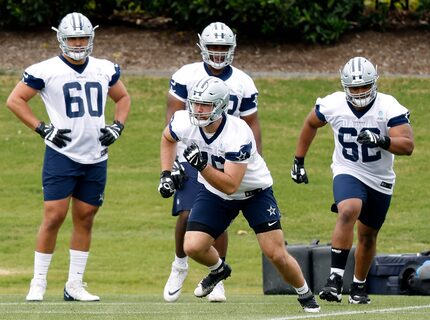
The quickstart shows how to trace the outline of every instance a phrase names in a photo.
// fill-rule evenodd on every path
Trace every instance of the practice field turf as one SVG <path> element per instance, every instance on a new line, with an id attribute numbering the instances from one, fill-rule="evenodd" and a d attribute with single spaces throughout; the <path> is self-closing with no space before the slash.
<path id="1" fill-rule="evenodd" d="M 90 292 L 101 296 L 101 303 L 66 303 L 62 301 L 62 289 L 67 278 L 71 220 L 69 215 L 60 231 L 48 278 L 46 301 L 39 303 L 26 303 L 25 298 L 32 275 L 35 239 L 42 215 L 41 171 L 44 145 L 40 137 L 22 124 L 4 106 L 0 111 L 0 319 L 305 319 L 313 317 L 302 312 L 295 296 L 263 296 L 261 253 L 252 230 L 241 216 L 229 227 L 229 246 L 227 259 L 233 270 L 232 275 L 225 283 L 228 301 L 224 304 L 211 304 L 191 296 L 195 287 L 208 270 L 192 261 L 179 303 L 169 304 L 163 301 L 162 294 L 174 254 L 174 218 L 170 216 L 171 199 L 162 199 L 157 190 L 159 179 L 159 143 L 163 127 L 168 79 L 122 76 L 132 97 L 132 111 L 121 138 L 109 148 L 109 166 L 105 202 L 96 217 L 91 251 L 84 280 L 88 283 Z M 302 122 L 318 97 L 341 89 L 339 79 L 259 79 L 255 81 L 259 91 L 259 113 L 263 134 L 263 155 L 274 178 L 274 192 L 282 213 L 282 225 L 289 244 L 307 244 L 316 238 L 323 244 L 329 243 L 336 216 L 329 211 L 332 200 L 330 163 L 333 144 L 331 130 L 327 127 L 320 130 L 305 161 L 310 183 L 306 185 L 297 185 L 289 178 L 296 142 Z M 430 79 L 385 78 L 378 80 L 380 91 L 392 94 L 411 111 L 411 120 L 415 136 L 415 149 L 412 157 L 396 157 L 395 168 L 397 180 L 390 210 L 378 239 L 378 253 L 416 253 L 430 249 L 429 217 L 430 199 L 428 195 L 430 146 L 429 122 Z M 373 304 L 365 306 L 349 306 L 345 300 L 340 304 L 321 303 L 322 313 L 314 317 L 331 319 L 430 319 L 430 297 L 392 296 L 371 296 Z M 19 79 L 19 75 L 0 75 L 0 100 L 4 101 Z M 37 96 L 30 104 L 39 118 L 48 121 L 41 101 Z M 110 102 L 106 112 L 107 123 L 113 120 L 113 108 Z"/>
<path id="2" fill-rule="evenodd" d="M 23 301 L 22 297 L 7 295 L 1 297 L 0 308 L 0 319 L 53 319 L 57 320 L 66 319 L 106 319 L 118 320 L 125 319 L 185 319 L 189 320 L 198 319 L 268 320 L 311 319 L 317 318 L 326 319 L 381 319 L 430 319 L 430 300 L 426 297 L 372 296 L 372 305 L 348 305 L 346 301 L 339 303 L 321 303 L 322 311 L 317 314 L 304 313 L 296 300 L 295 296 L 230 295 L 227 303 L 210 303 L 203 299 L 194 298 L 188 292 L 177 303 L 165 303 L 160 296 L 148 295 L 108 295 L 97 303 L 64 302 L 50 294 L 43 303 L 28 303 Z"/>

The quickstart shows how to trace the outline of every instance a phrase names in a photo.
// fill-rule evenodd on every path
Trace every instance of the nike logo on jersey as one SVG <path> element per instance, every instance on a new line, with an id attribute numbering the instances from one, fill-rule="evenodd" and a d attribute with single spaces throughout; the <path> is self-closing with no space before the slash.
<path id="1" fill-rule="evenodd" d="M 277 223 L 277 221 L 272 221 L 274 222 L 269 222 L 268 225 L 270 227 Z"/>

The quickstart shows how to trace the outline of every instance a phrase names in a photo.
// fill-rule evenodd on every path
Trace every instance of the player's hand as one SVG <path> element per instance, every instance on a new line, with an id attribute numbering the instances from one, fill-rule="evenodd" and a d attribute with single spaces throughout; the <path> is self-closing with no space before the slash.
<path id="1" fill-rule="evenodd" d="M 59 129 L 55 128 L 53 124 L 46 125 L 43 121 L 41 122 L 40 122 L 38 126 L 35 130 L 42 138 L 52 142 L 53 143 L 58 147 L 61 148 L 65 146 L 66 146 L 66 141 L 68 142 L 72 141 L 70 140 L 72 139 L 65 134 L 72 132 L 71 131 L 70 129 Z"/>
<path id="2" fill-rule="evenodd" d="M 304 158 L 301 158 L 295 157 L 293 165 L 291 171 L 291 176 L 294 182 L 299 183 L 297 184 L 303 183 L 308 184 L 308 179 L 306 171 L 304 167 Z"/>
<path id="3" fill-rule="evenodd" d="M 171 178 L 174 184 L 176 190 L 181 189 L 183 186 L 184 182 L 187 178 L 185 171 L 185 169 L 181 163 L 176 159 L 173 165 L 172 169 Z"/>
<path id="4" fill-rule="evenodd" d="M 185 158 L 190 164 L 192 166 L 198 170 L 200 172 L 206 168 L 207 164 L 207 160 L 203 158 L 198 146 L 194 143 L 191 144 L 191 145 L 187 147 L 183 154 Z"/>
<path id="5" fill-rule="evenodd" d="M 385 136 L 381 136 L 369 130 L 365 130 L 361 132 L 360 133 L 357 138 L 357 142 L 368 145 L 373 146 L 377 146 L 382 148 L 386 150 L 389 148 L 391 141 L 389 137 Z"/>
<path id="6" fill-rule="evenodd" d="M 103 146 L 108 146 L 115 142 L 119 137 L 124 129 L 124 125 L 122 124 L 118 121 L 114 121 L 112 125 L 104 126 L 106 127 L 99 130 L 102 132 L 102 136 L 98 137 L 100 141 Z"/>
<path id="7" fill-rule="evenodd" d="M 160 183 L 158 189 L 158 190 L 163 198 L 168 198 L 172 196 L 174 194 L 175 190 L 175 186 L 173 181 L 171 177 L 171 172 L 169 171 L 163 171 L 160 176 Z"/>

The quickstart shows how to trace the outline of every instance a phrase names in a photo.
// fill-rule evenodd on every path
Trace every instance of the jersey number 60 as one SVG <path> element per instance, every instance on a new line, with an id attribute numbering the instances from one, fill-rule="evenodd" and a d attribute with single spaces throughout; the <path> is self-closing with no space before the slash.
<path id="1" fill-rule="evenodd" d="M 84 99 L 78 94 L 77 96 L 76 92 L 82 91 L 82 85 L 77 82 L 72 82 L 70 83 L 66 83 L 63 87 L 64 98 L 65 98 L 66 113 L 68 117 L 73 118 L 82 117 L 85 112 L 84 103 L 85 105 Z M 84 90 L 86 103 L 89 115 L 95 117 L 99 117 L 103 114 L 102 95 L 102 87 L 100 83 L 96 82 L 87 82 L 84 86 Z"/>

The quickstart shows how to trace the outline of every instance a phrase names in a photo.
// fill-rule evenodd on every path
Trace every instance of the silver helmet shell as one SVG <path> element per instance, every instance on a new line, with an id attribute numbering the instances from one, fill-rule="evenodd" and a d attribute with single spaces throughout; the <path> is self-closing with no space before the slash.
<path id="1" fill-rule="evenodd" d="M 377 73 L 377 68 L 367 59 L 363 57 L 355 57 L 350 59 L 340 71 L 341 83 L 345 91 L 347 100 L 356 108 L 361 109 L 366 107 L 376 98 L 377 92 L 377 80 L 379 76 Z M 350 88 L 360 87 L 369 86 L 369 88 L 366 92 L 358 93 L 351 93 Z"/>
<path id="2" fill-rule="evenodd" d="M 93 49 L 94 31 L 98 26 L 94 27 L 94 29 L 92 25 L 88 18 L 80 13 L 74 12 L 66 15 L 61 21 L 58 28 L 52 27 L 53 30 L 57 32 L 57 39 L 59 43 L 59 46 L 63 53 L 72 59 L 78 61 L 84 59 L 91 54 Z M 78 37 L 88 38 L 88 44 L 83 47 L 75 47 L 68 45 L 68 39 L 71 38 L 80 38 Z"/>
<path id="3" fill-rule="evenodd" d="M 218 70 L 230 65 L 233 61 L 236 44 L 236 36 L 229 27 L 225 24 L 221 22 L 215 22 L 210 24 L 205 28 L 201 34 L 198 34 L 199 40 L 198 47 L 200 48 L 203 61 L 214 68 Z M 219 51 L 209 50 L 208 46 L 212 45 L 219 45 L 227 47 L 225 51 Z"/>
<path id="4" fill-rule="evenodd" d="M 191 90 L 187 99 L 187 107 L 189 114 L 191 124 L 201 127 L 205 127 L 219 119 L 228 107 L 229 103 L 230 91 L 226 83 L 222 80 L 216 77 L 209 76 L 198 81 Z M 205 113 L 197 112 L 196 104 L 204 104 L 210 106 L 210 111 Z"/>

